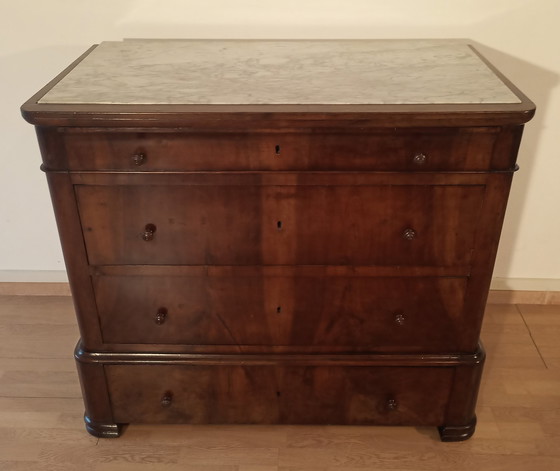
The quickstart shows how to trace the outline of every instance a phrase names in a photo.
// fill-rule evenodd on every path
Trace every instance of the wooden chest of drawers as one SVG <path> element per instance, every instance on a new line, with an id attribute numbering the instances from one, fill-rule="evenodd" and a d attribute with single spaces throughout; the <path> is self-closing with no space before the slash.
<path id="1" fill-rule="evenodd" d="M 127 41 L 95 47 L 22 107 L 24 117 L 36 126 L 82 335 L 75 353 L 84 397 L 87 431 L 101 437 L 118 436 L 123 423 L 369 424 L 437 425 L 443 440 L 464 440 L 474 433 L 476 399 L 484 357 L 479 335 L 501 227 L 523 125 L 533 115 L 534 105 L 489 67 L 467 45 L 428 41 L 265 42 Z M 404 78 L 403 59 L 411 78 L 395 82 L 396 68 L 386 65 L 387 50 L 392 53 Z M 270 64 L 301 64 L 288 75 Z M 430 61 L 442 65 L 441 75 L 429 71 Z M 225 71 L 221 81 L 213 82 L 212 70 Z M 140 69 L 133 87 L 125 78 Z M 416 83 L 423 69 L 427 83 Z M 166 70 L 157 57 L 170 60 Z M 161 71 L 154 85 L 154 70 Z"/>

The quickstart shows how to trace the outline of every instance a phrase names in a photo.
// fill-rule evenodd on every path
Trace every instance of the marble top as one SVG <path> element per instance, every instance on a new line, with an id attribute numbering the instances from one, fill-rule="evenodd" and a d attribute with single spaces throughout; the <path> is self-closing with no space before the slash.
<path id="1" fill-rule="evenodd" d="M 125 40 L 117 42 L 103 42 L 41 99 L 39 103 L 62 104 L 235 104 L 245 105 L 268 104 L 479 104 L 521 103 L 519 99 L 480 59 L 465 42 L 436 40 L 298 40 L 276 41 L 235 40 Z"/>

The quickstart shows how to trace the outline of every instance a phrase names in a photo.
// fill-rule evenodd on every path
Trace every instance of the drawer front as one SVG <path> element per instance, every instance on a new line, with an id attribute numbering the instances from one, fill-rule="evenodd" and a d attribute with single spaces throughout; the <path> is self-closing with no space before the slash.
<path id="1" fill-rule="evenodd" d="M 125 344 L 236 345 L 241 346 L 292 346 L 296 352 L 298 346 L 315 346 L 319 352 L 327 347 L 346 348 L 350 351 L 389 352 L 419 352 L 462 351 L 476 347 L 477 339 L 468 340 L 469 322 L 463 315 L 463 301 L 466 284 L 465 278 L 380 278 L 376 277 L 242 276 L 232 272 L 231 276 L 100 276 L 93 278 L 104 343 Z M 463 345 L 467 340 L 473 345 Z"/>
<path id="2" fill-rule="evenodd" d="M 69 168 L 75 170 L 174 171 L 249 170 L 384 170 L 407 171 L 462 170 L 484 170 L 489 168 L 497 131 L 490 128 L 449 128 L 444 130 L 436 129 L 409 130 L 405 129 L 376 130 L 366 133 L 317 132 L 313 133 L 225 133 L 190 134 L 184 133 L 69 133 L 64 138 L 68 159 Z"/>
<path id="3" fill-rule="evenodd" d="M 113 365 L 105 367 L 108 383 L 114 421 L 118 423 L 264 424 L 346 424 L 441 425 L 451 387 L 453 368 L 402 367 L 320 366 L 284 366 L 280 365 L 260 366 L 249 365 L 179 366 Z"/>
<path id="4" fill-rule="evenodd" d="M 469 264 L 474 243 L 475 228 L 483 200 L 484 186 L 218 186 L 76 186 L 76 192 L 89 261 L 93 265 L 131 264 L 212 265 L 380 265 L 465 266 Z"/>

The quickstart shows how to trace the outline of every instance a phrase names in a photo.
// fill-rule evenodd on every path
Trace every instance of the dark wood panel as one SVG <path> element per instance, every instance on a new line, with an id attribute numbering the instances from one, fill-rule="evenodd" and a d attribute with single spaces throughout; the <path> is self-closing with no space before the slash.
<path id="1" fill-rule="evenodd" d="M 312 424 L 388 424 L 441 425 L 444 421 L 445 406 L 450 392 L 453 375 L 453 368 L 359 367 L 312 366 L 305 367 L 273 366 L 175 366 L 165 365 L 155 366 L 110 365 L 105 367 L 115 422 L 183 423 Z"/>
<path id="2" fill-rule="evenodd" d="M 461 266 L 468 265 L 474 245 L 476 223 L 482 205 L 484 186 L 442 186 L 308 187 L 304 186 L 282 187 L 217 187 L 104 187 L 80 186 L 76 189 L 89 261 L 92 265 L 129 264 L 256 265 L 260 264 L 337 265 L 400 265 Z"/>
<path id="3" fill-rule="evenodd" d="M 88 266 L 87 255 L 80 222 L 77 203 L 71 182 L 68 174 L 49 174 L 47 179 L 59 235 L 63 248 L 65 265 L 68 276 L 81 337 L 83 341 L 88 347 L 101 344 L 101 332 L 95 304 L 95 299 Z"/>
<path id="4" fill-rule="evenodd" d="M 181 133 L 177 132 L 157 133 L 134 132 L 122 133 L 64 133 L 64 140 L 69 168 L 75 170 L 172 171 L 251 170 L 388 170 L 395 171 L 488 170 L 497 133 L 494 128 L 460 129 L 462 128 L 405 130 L 396 128 L 384 131 L 379 130 L 359 133 L 322 132 L 298 133 Z"/>
<path id="5" fill-rule="evenodd" d="M 466 338 L 461 334 L 470 321 L 463 313 L 463 299 L 466 282 L 465 278 L 444 278 L 292 277 L 234 276 L 197 277 L 104 276 L 93 277 L 104 342 L 121 344 L 130 343 L 261 346 L 289 346 L 346 347 L 352 351 L 404 351 L 409 352 L 472 351 L 477 347 L 477 336 Z"/>

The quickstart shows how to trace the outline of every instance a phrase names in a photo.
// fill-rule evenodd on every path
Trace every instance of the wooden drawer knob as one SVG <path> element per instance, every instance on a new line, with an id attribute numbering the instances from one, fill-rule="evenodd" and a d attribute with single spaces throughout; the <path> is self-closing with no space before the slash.
<path id="1" fill-rule="evenodd" d="M 415 239 L 416 235 L 417 235 L 415 230 L 411 228 L 408 228 L 404 230 L 402 235 L 405 240 L 411 240 Z"/>
<path id="2" fill-rule="evenodd" d="M 396 313 L 394 319 L 395 323 L 400 326 L 404 325 L 405 321 L 405 317 L 403 313 Z"/>
<path id="3" fill-rule="evenodd" d="M 156 230 L 156 226 L 154 224 L 148 223 L 150 224 L 146 224 L 145 229 L 142 235 L 143 240 L 148 242 L 153 240 L 155 235 Z"/>
<path id="4" fill-rule="evenodd" d="M 157 325 L 162 325 L 165 321 L 167 317 L 167 312 L 168 312 L 166 308 L 162 307 L 163 308 L 159 308 L 157 312 L 154 320 Z"/>
<path id="5" fill-rule="evenodd" d="M 166 391 L 162 397 L 161 402 L 161 406 L 163 407 L 167 407 L 171 406 L 173 397 L 173 393 L 170 391 Z"/>
<path id="6" fill-rule="evenodd" d="M 386 406 L 388 410 L 393 411 L 397 409 L 398 408 L 398 404 L 397 401 L 393 398 L 387 400 Z"/>
<path id="7" fill-rule="evenodd" d="M 425 154 L 421 153 L 418 153 L 414 155 L 413 159 L 413 163 L 417 165 L 422 165 L 426 163 L 427 157 Z"/>
<path id="8" fill-rule="evenodd" d="M 141 152 L 136 152 L 138 153 L 133 154 L 132 158 L 131 158 L 134 165 L 138 166 L 142 166 L 146 161 L 146 154 Z"/>

